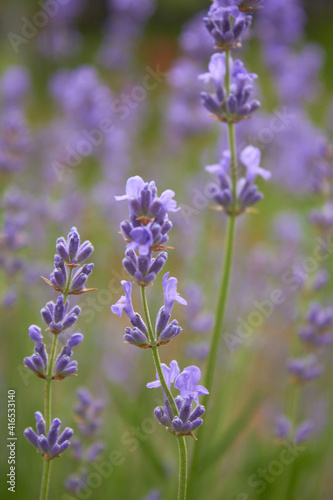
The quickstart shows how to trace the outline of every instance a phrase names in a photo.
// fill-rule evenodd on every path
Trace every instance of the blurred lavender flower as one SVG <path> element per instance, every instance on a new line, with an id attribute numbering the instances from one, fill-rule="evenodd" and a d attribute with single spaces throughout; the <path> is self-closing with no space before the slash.
<path id="1" fill-rule="evenodd" d="M 59 430 L 62 422 L 58 419 L 54 419 L 51 424 L 51 427 L 46 434 L 45 422 L 41 413 L 37 411 L 35 414 L 37 434 L 31 427 L 25 429 L 24 434 L 27 439 L 32 445 L 36 447 L 38 452 L 41 453 L 44 459 L 52 459 L 61 455 L 70 445 L 70 440 L 73 434 L 73 430 L 67 427 L 64 430 L 59 437 Z"/>
<path id="2" fill-rule="evenodd" d="M 259 149 L 251 145 L 243 149 L 240 155 L 240 160 L 246 168 L 245 176 L 237 180 L 237 198 L 236 215 L 242 214 L 249 208 L 257 203 L 263 198 L 263 194 L 258 191 L 258 187 L 253 183 L 259 175 L 267 180 L 271 177 L 271 173 L 260 167 L 261 153 Z M 210 194 L 215 200 L 224 210 L 227 214 L 231 213 L 233 201 L 231 174 L 231 156 L 230 151 L 225 151 L 219 164 L 207 166 L 206 169 L 209 173 L 214 174 L 218 177 L 219 185 L 215 184 L 210 186 Z"/>
<path id="3" fill-rule="evenodd" d="M 323 367 L 319 365 L 316 356 L 312 355 L 304 358 L 293 359 L 289 359 L 287 363 L 288 370 L 291 375 L 299 382 L 307 382 L 319 377 L 323 372 Z"/>
<path id="4" fill-rule="evenodd" d="M 94 399 L 86 388 L 81 388 L 77 390 L 78 403 L 74 409 L 75 415 L 78 421 L 78 429 L 81 437 L 72 440 L 73 457 L 80 463 L 80 467 L 77 473 L 70 475 L 65 482 L 65 488 L 75 493 L 79 492 L 87 486 L 88 466 L 99 459 L 105 447 L 104 443 L 100 441 L 95 440 L 100 431 L 101 426 L 103 422 L 101 415 L 105 406 L 105 402 L 100 399 Z"/>
<path id="5" fill-rule="evenodd" d="M 27 69 L 22 66 L 9 66 L 8 68 L 2 76 L 0 80 L 0 99 L 3 106 L 5 109 L 11 108 L 22 109 L 23 102 L 30 89 L 30 75 Z"/>
<path id="6" fill-rule="evenodd" d="M 325 309 L 318 304 L 311 304 L 307 317 L 308 325 L 302 328 L 298 331 L 298 335 L 301 340 L 310 346 L 315 347 L 324 346 L 332 342 L 333 338 L 331 333 L 327 333 L 333 329 L 333 308 L 330 307 Z"/>
<path id="7" fill-rule="evenodd" d="M 2 116 L 0 124 L 0 172 L 18 173 L 25 169 L 29 156 L 28 154 L 31 148 L 31 140 L 27 124 L 22 112 L 16 109 L 11 109 Z"/>
<path id="8" fill-rule="evenodd" d="M 257 76 L 255 73 L 248 73 L 242 61 L 238 60 L 234 61 L 230 60 L 231 83 L 229 95 L 224 87 L 224 83 L 226 72 L 226 58 L 225 53 L 216 53 L 211 57 L 209 65 L 209 72 L 198 76 L 205 84 L 214 83 L 215 87 L 215 94 L 211 94 L 206 92 L 201 93 L 202 102 L 206 109 L 221 121 L 226 123 L 226 121 L 236 123 L 242 120 L 250 118 L 253 113 L 259 108 L 260 102 L 256 100 L 250 100 L 253 88 L 253 83 Z"/>
<path id="9" fill-rule="evenodd" d="M 208 13 L 207 17 L 204 18 L 204 23 L 208 31 L 214 39 L 216 46 L 219 50 L 230 50 L 241 45 L 241 40 L 244 34 L 251 24 L 252 19 L 251 17 L 240 13 L 239 9 L 235 4 L 235 2 L 228 2 L 225 0 L 215 0 L 212 4 Z"/>

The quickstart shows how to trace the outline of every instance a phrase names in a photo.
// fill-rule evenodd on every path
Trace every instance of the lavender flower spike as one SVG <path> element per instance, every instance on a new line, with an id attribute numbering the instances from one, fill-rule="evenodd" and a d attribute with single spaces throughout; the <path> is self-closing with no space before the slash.
<path id="1" fill-rule="evenodd" d="M 59 419 L 54 419 L 51 424 L 50 428 L 46 437 L 45 423 L 43 417 L 40 412 L 36 412 L 35 414 L 37 434 L 31 427 L 24 430 L 24 434 L 28 441 L 36 448 L 38 452 L 42 454 L 43 458 L 49 460 L 60 456 L 70 445 L 70 441 L 69 441 L 73 434 L 73 430 L 67 427 L 59 437 L 59 430 L 61 423 Z"/>

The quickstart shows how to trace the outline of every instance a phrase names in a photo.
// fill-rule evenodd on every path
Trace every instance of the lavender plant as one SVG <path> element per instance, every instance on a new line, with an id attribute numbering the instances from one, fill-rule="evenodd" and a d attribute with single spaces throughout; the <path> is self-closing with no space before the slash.
<path id="1" fill-rule="evenodd" d="M 220 163 L 205 167 L 208 172 L 217 176 L 219 182 L 211 188 L 211 194 L 222 211 L 228 218 L 224 262 L 216 310 L 215 321 L 207 361 L 205 385 L 210 392 L 212 387 L 227 301 L 232 266 L 235 229 L 237 216 L 253 211 L 253 207 L 262 199 L 263 194 L 259 192 L 255 181 L 259 175 L 266 180 L 270 178 L 271 173 L 260 167 L 261 155 L 259 148 L 249 145 L 238 153 L 235 134 L 235 126 L 244 120 L 250 119 L 260 105 L 259 101 L 252 98 L 254 81 L 258 76 L 247 71 L 242 61 L 238 59 L 234 61 L 231 56 L 231 51 L 241 46 L 241 41 L 251 25 L 251 12 L 262 5 L 260 1 L 214 0 L 207 15 L 203 21 L 212 38 L 216 52 L 210 60 L 208 73 L 199 76 L 206 85 L 213 84 L 214 91 L 201 92 L 202 103 L 213 117 L 227 127 L 229 148 L 223 152 Z M 203 442 L 201 428 L 198 433 L 201 438 L 193 453 L 191 473 L 192 484 L 199 471 L 201 446 Z"/>
<path id="2" fill-rule="evenodd" d="M 187 483 L 187 450 L 185 436 L 194 436 L 193 432 L 203 424 L 202 418 L 205 408 L 199 404 L 199 395 L 208 395 L 207 388 L 197 384 L 201 377 L 200 368 L 191 365 L 181 372 L 175 359 L 168 366 L 160 361 L 159 348 L 168 344 L 183 331 L 176 320 L 171 320 L 171 314 L 174 303 L 187 304 L 177 291 L 177 279 L 169 276 L 168 271 L 164 276 L 162 282 L 164 297 L 164 304 L 157 314 L 154 328 L 151 319 L 145 287 L 153 283 L 167 260 L 167 251 L 168 234 L 173 225 L 168 217 L 168 212 L 175 212 L 179 210 L 176 202 L 173 198 L 175 194 L 172 190 L 166 190 L 158 197 L 154 180 L 148 183 L 138 176 L 127 179 L 125 195 L 116 197 L 117 201 L 128 200 L 130 212 L 129 220 L 123 221 L 120 225 L 121 232 L 126 242 L 126 248 L 123 266 L 133 279 L 134 284 L 140 287 L 144 319 L 132 307 L 132 281 L 121 281 L 125 293 L 116 304 L 111 306 L 111 312 L 121 317 L 123 310 L 130 320 L 132 327 L 125 330 L 125 342 L 146 350 L 151 350 L 156 370 L 156 381 L 147 384 L 148 388 L 162 387 L 165 405 L 157 407 L 154 412 L 158 422 L 177 438 L 179 450 L 179 477 L 178 500 L 186 499 Z M 175 399 L 170 386 L 181 391 Z M 192 409 L 193 401 L 196 405 Z"/>
<path id="3" fill-rule="evenodd" d="M 76 494 L 81 492 L 87 485 L 87 478 L 89 471 L 89 466 L 98 460 L 104 448 L 104 443 L 100 441 L 96 440 L 102 424 L 101 414 L 105 405 L 104 401 L 99 399 L 94 399 L 86 388 L 81 388 L 77 391 L 78 403 L 74 409 L 75 416 L 77 420 L 80 437 L 72 440 L 73 457 L 79 463 L 79 469 L 75 474 L 71 474 L 67 479 L 65 483 L 66 488 Z"/>
<path id="4" fill-rule="evenodd" d="M 84 336 L 80 333 L 71 333 L 67 331 L 77 322 L 81 309 L 77 305 L 69 310 L 68 296 L 82 294 L 88 291 L 95 290 L 85 288 L 86 281 L 93 268 L 93 264 L 83 264 L 93 252 L 93 247 L 89 241 L 80 244 L 80 236 L 74 226 L 68 234 L 67 240 L 62 237 L 58 239 L 56 245 L 57 253 L 54 257 L 54 269 L 49 279 L 42 278 L 60 294 L 55 302 L 49 301 L 41 311 L 41 316 L 46 325 L 47 337 L 52 337 L 52 344 L 51 349 L 47 349 L 40 327 L 32 324 L 29 328 L 29 336 L 35 343 L 34 352 L 31 356 L 24 358 L 24 365 L 38 377 L 45 380 L 44 415 L 39 411 L 35 413 L 36 425 L 36 432 L 30 427 L 24 430 L 24 435 L 42 456 L 44 463 L 40 494 L 40 500 L 46 500 L 48 496 L 52 459 L 60 456 L 70 445 L 70 440 L 73 434 L 73 430 L 66 427 L 59 437 L 61 422 L 58 418 L 52 419 L 52 410 L 51 406 L 53 381 L 61 381 L 68 377 L 77 374 L 77 361 L 71 360 L 74 348 L 82 342 Z M 59 344 L 63 346 L 59 353 L 58 351 Z"/>

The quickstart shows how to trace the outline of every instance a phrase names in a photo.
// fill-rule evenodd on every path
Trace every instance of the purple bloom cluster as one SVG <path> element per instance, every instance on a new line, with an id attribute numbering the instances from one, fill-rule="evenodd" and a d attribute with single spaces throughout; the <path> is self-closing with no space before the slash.
<path id="1" fill-rule="evenodd" d="M 163 192 L 159 198 L 157 195 L 157 190 L 154 181 L 146 184 L 140 176 L 135 176 L 128 179 L 126 185 L 126 194 L 121 196 L 116 196 L 116 201 L 128 200 L 130 211 L 130 220 L 126 220 L 121 223 L 120 228 L 124 238 L 127 243 L 127 249 L 123 263 L 125 270 L 141 285 L 147 285 L 153 282 L 164 265 L 167 258 L 167 253 L 163 252 L 159 253 L 156 258 L 152 258 L 152 252 L 166 249 L 165 244 L 168 240 L 167 233 L 172 229 L 172 224 L 168 217 L 168 212 L 175 212 L 179 210 L 176 202 L 173 198 L 175 193 L 169 189 Z"/>
<path id="2" fill-rule="evenodd" d="M 333 326 L 333 307 L 323 308 L 318 304 L 316 303 L 311 305 L 307 317 L 307 325 L 298 331 L 299 338 L 309 346 L 314 348 L 324 346 L 332 342 L 333 339 L 331 333 Z"/>
<path id="3" fill-rule="evenodd" d="M 260 107 L 260 101 L 251 99 L 253 88 L 253 83 L 257 76 L 255 73 L 248 73 L 244 65 L 240 60 L 230 61 L 231 69 L 231 79 L 230 92 L 228 93 L 225 87 L 226 67 L 226 57 L 225 53 L 212 54 L 208 68 L 210 72 L 200 75 L 199 78 L 206 84 L 213 82 L 215 89 L 215 93 L 211 94 L 206 92 L 201 93 L 202 102 L 207 110 L 223 122 L 230 122 L 235 123 L 248 118 Z"/>
<path id="4" fill-rule="evenodd" d="M 73 294 L 77 295 L 92 290 L 85 288 L 85 284 L 94 267 L 94 264 L 85 264 L 79 267 L 93 252 L 93 247 L 89 241 L 80 244 L 80 238 L 76 228 L 74 226 L 67 236 L 67 241 L 62 237 L 57 240 L 56 248 L 58 253 L 54 257 L 54 264 L 55 268 L 50 276 L 50 280 L 46 280 L 54 289 L 63 293 Z M 73 276 L 70 273 L 74 267 L 76 270 Z M 70 284 L 68 282 L 70 277 Z"/>
<path id="5" fill-rule="evenodd" d="M 254 182 L 258 176 L 268 180 L 271 176 L 270 172 L 260 167 L 261 153 L 259 149 L 249 145 L 240 153 L 240 161 L 246 168 L 245 176 L 238 179 L 236 192 L 237 196 L 236 205 L 236 214 L 238 215 L 244 212 L 250 207 L 256 204 L 263 198 L 263 194 L 259 192 L 257 187 Z M 229 215 L 233 213 L 234 199 L 233 200 L 231 173 L 231 156 L 230 151 L 225 151 L 219 164 L 210 165 L 205 168 L 208 172 L 217 176 L 219 183 L 210 187 L 210 194 L 223 209 Z"/>
<path id="6" fill-rule="evenodd" d="M 225 51 L 230 50 L 241 45 L 241 40 L 244 34 L 251 24 L 252 17 L 241 13 L 235 2 L 223 0 L 215 0 L 212 4 L 207 16 L 204 19 L 204 23 L 208 31 L 213 38 L 217 49 Z"/>
<path id="7" fill-rule="evenodd" d="M 35 343 L 34 354 L 28 357 L 24 358 L 24 365 L 35 374 L 39 377 L 45 379 L 47 375 L 48 367 L 48 357 L 40 328 L 34 324 L 29 327 L 29 336 Z M 77 374 L 77 361 L 70 361 L 73 353 L 72 348 L 81 343 L 83 339 L 83 334 L 77 333 L 70 336 L 56 360 L 51 379 L 62 380 L 66 377 Z"/>
<path id="8" fill-rule="evenodd" d="M 190 366 L 186 368 L 181 372 L 176 361 L 172 361 L 169 368 L 166 364 L 162 364 L 162 368 L 165 379 L 169 389 L 172 383 L 181 393 L 175 399 L 179 415 L 174 415 L 166 396 L 164 407 L 156 407 L 154 412 L 155 416 L 159 423 L 165 426 L 171 432 L 178 436 L 185 435 L 192 435 L 192 432 L 202 425 L 203 421 L 201 417 L 205 413 L 205 408 L 199 404 L 199 395 L 204 395 L 208 394 L 207 389 L 202 386 L 197 384 L 201 377 L 201 373 L 199 368 L 195 366 Z M 162 386 L 156 373 L 157 380 L 147 384 L 147 388 L 156 388 Z M 192 411 L 192 406 L 193 401 L 197 404 Z"/>
<path id="9" fill-rule="evenodd" d="M 88 464 L 94 462 L 99 459 L 101 454 L 105 447 L 101 441 L 96 440 L 102 424 L 101 414 L 105 406 L 105 402 L 99 399 L 94 399 L 86 388 L 81 388 L 77 391 L 78 399 L 78 403 L 74 409 L 75 415 L 78 421 L 78 429 L 81 437 L 72 439 L 72 447 L 74 458 L 84 466 L 75 474 L 70 475 L 65 482 L 65 488 L 75 493 L 77 493 L 87 486 Z"/>
<path id="10" fill-rule="evenodd" d="M 57 418 L 52 421 L 50 428 L 47 433 L 43 416 L 40 412 L 35 412 L 36 428 L 37 433 L 30 427 L 24 430 L 24 434 L 27 439 L 32 445 L 36 447 L 38 452 L 44 457 L 42 458 L 49 460 L 60 456 L 70 445 L 70 440 L 73 435 L 73 430 L 67 427 L 64 430 L 59 437 L 59 430 L 62 422 Z"/>
<path id="11" fill-rule="evenodd" d="M 302 358 L 289 359 L 287 363 L 288 370 L 291 375 L 299 382 L 307 382 L 317 378 L 323 373 L 323 367 L 318 364 L 317 357 L 314 355 L 313 355 Z"/>
<path id="12" fill-rule="evenodd" d="M 279 439 L 283 440 L 292 437 L 292 425 L 289 419 L 285 415 L 281 414 L 276 417 L 275 422 L 275 436 Z M 301 443 L 307 440 L 313 430 L 315 426 L 313 422 L 308 419 L 297 426 L 293 434 L 293 440 L 295 444 Z"/>

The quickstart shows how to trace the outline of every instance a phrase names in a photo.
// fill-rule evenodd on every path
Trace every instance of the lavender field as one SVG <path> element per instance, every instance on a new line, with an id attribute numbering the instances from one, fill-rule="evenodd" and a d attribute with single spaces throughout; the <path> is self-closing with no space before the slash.
<path id="1" fill-rule="evenodd" d="M 0 352 L 1 498 L 34 500 L 332 500 L 333 430 L 332 365 L 333 315 L 333 30 L 333 6 L 329 1 L 283 0 L 159 0 L 14 0 L 0 4 L 0 302 L 2 345 Z"/>

